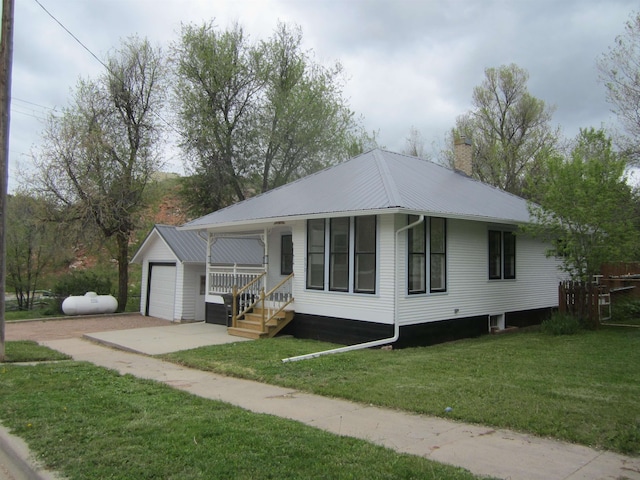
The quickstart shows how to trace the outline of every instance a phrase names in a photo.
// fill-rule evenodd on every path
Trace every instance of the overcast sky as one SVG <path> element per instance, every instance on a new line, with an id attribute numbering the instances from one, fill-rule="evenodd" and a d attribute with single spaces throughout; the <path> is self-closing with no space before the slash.
<path id="1" fill-rule="evenodd" d="M 454 125 L 456 117 L 470 110 L 473 88 L 483 82 L 485 68 L 514 63 L 530 72 L 529 93 L 556 107 L 553 121 L 567 137 L 574 137 L 580 127 L 614 126 L 615 120 L 605 99 L 605 90 L 599 81 L 595 62 L 624 30 L 624 25 L 639 4 L 631 0 L 463 0 L 457 1 L 403 0 L 15 0 L 15 12 L 10 159 L 10 188 L 14 186 L 18 170 L 30 167 L 30 149 L 39 146 L 44 117 L 67 104 L 78 77 L 98 77 L 104 68 L 40 7 L 39 3 L 101 59 L 125 37 L 137 34 L 165 47 L 178 39 L 181 22 L 198 24 L 213 19 L 223 29 L 237 20 L 253 40 L 269 37 L 279 20 L 302 27 L 305 48 L 313 50 L 318 61 L 327 65 L 340 60 L 348 77 L 345 93 L 354 112 L 363 117 L 366 130 L 379 132 L 379 143 L 393 151 L 403 150 L 411 126 L 420 131 L 428 147 L 442 148 L 445 134 Z M 168 171 L 183 171 L 178 154 L 168 159 Z"/>

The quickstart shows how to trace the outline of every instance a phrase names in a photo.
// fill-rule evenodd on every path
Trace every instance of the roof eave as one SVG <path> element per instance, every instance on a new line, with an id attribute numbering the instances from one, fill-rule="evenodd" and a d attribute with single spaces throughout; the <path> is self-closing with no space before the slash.
<path id="1" fill-rule="evenodd" d="M 300 215 L 264 218 L 239 221 L 178 227 L 179 230 L 238 231 L 246 231 L 248 227 L 255 229 L 258 227 L 265 228 L 277 225 L 285 225 L 292 222 L 318 218 L 389 214 L 424 214 L 430 216 L 436 216 L 455 219 L 498 224 L 523 225 L 531 222 L 530 220 L 524 221 L 521 219 L 492 217 L 448 212 L 425 211 L 421 211 L 400 207 L 390 207 L 378 209 L 349 211 L 324 212 Z"/>

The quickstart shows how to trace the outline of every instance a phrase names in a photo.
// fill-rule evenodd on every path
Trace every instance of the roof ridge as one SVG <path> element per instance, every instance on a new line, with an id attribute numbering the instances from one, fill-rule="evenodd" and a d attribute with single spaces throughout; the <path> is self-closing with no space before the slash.
<path id="1" fill-rule="evenodd" d="M 382 182 L 390 202 L 390 207 L 399 206 L 401 205 L 401 195 L 393 178 L 386 162 L 386 156 L 383 155 L 381 150 L 374 150 L 372 152 L 381 177 Z"/>

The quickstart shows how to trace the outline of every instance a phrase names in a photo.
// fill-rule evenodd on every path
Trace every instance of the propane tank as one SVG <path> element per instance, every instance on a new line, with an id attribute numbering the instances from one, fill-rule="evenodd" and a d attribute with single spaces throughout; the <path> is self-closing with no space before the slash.
<path id="1" fill-rule="evenodd" d="M 65 315 L 85 315 L 96 314 L 113 313 L 117 310 L 118 304 L 117 300 L 112 295 L 99 295 L 95 292 L 88 292 L 83 296 L 70 296 L 65 299 L 62 304 L 62 309 Z"/>

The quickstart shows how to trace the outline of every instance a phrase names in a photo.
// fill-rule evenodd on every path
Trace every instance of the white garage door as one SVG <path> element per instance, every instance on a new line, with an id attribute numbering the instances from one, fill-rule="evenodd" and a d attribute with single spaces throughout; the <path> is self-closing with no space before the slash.
<path id="1" fill-rule="evenodd" d="M 150 265 L 150 279 L 149 302 L 148 315 L 154 317 L 170 320 L 173 320 L 175 293 L 176 269 L 175 265 Z"/>

